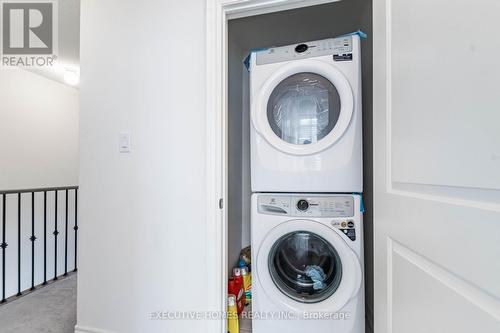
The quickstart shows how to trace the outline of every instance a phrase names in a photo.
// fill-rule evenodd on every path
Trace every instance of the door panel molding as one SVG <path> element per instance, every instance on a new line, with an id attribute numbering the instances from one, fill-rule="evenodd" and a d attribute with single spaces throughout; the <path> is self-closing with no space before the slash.
<path id="1" fill-rule="evenodd" d="M 455 187 L 427 184 L 418 184 L 410 183 L 392 182 L 391 194 L 410 196 L 416 198 L 435 201 L 469 207 L 500 212 L 500 191 L 476 188 Z"/>
<path id="2" fill-rule="evenodd" d="M 393 147 L 393 118 L 395 110 L 393 108 L 393 70 L 392 55 L 393 51 L 392 47 L 393 43 L 393 4 L 401 0 L 385 0 L 386 6 L 386 17 L 385 21 L 386 33 L 385 39 L 386 45 L 385 49 L 386 59 L 385 64 L 386 88 L 386 171 L 387 193 L 403 196 L 463 206 L 500 212 L 500 190 L 496 188 L 465 186 L 453 186 L 442 183 L 436 183 L 416 182 L 412 180 L 394 179 L 394 169 L 393 165 L 395 157 Z M 408 6 L 408 10 L 411 10 L 411 6 Z"/>
<path id="3" fill-rule="evenodd" d="M 500 300 L 486 292 L 478 286 L 460 277 L 407 247 L 390 237 L 387 238 L 388 278 L 387 290 L 388 304 L 388 309 L 392 310 L 388 312 L 388 321 L 392 324 L 393 296 L 394 298 L 393 285 L 393 274 L 394 264 L 393 257 L 395 253 L 437 281 L 443 286 L 453 291 L 488 314 L 495 319 L 500 321 Z M 393 332 L 389 329 L 388 333 Z"/>
<path id="4" fill-rule="evenodd" d="M 491 38 L 485 31 L 496 31 L 499 27 L 494 23 L 498 19 L 492 12 L 499 13 L 500 2 L 492 0 L 479 0 L 474 7 L 470 2 L 459 1 L 449 4 L 445 2 L 389 0 L 387 24 L 389 61 L 388 68 L 390 103 L 389 113 L 391 128 L 391 173 L 392 181 L 455 187 L 500 190 L 500 133 L 497 127 L 500 117 L 496 106 L 500 101 L 497 88 L 500 84 L 500 67 L 495 65 L 499 56 L 500 40 Z M 437 164 L 448 165 L 446 172 L 433 166 Z M 479 166 L 484 172 L 469 172 Z"/>

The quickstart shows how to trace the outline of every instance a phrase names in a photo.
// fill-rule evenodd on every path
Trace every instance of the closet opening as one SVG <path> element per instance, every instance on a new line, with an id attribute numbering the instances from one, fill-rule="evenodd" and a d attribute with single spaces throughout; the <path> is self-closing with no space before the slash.
<path id="1" fill-rule="evenodd" d="M 350 0 L 228 20 L 227 56 L 228 65 L 227 89 L 226 142 L 227 194 L 226 201 L 227 223 L 226 230 L 227 258 L 226 277 L 230 289 L 234 289 L 240 277 L 234 277 L 234 268 L 247 267 L 252 278 L 252 286 L 257 283 L 253 274 L 256 268 L 249 251 L 255 256 L 262 244 L 252 244 L 252 207 L 259 199 L 252 197 L 251 172 L 251 133 L 252 127 L 250 109 L 250 74 L 246 60 L 251 51 L 291 45 L 295 45 L 297 53 L 306 52 L 308 42 L 333 38 L 362 30 L 368 37 L 360 40 L 361 50 L 361 77 L 363 168 L 362 204 L 364 208 L 363 219 L 363 244 L 364 248 L 363 273 L 365 300 L 365 332 L 373 332 L 373 238 L 372 219 L 373 195 L 372 180 L 373 176 L 372 133 L 372 2 L 367 0 Z M 277 245 L 269 247 L 269 253 L 277 265 L 268 269 L 275 274 L 269 279 L 290 298 L 308 299 L 302 303 L 320 304 L 337 292 L 342 274 L 349 274 L 349 267 L 341 265 L 343 250 L 331 245 L 333 241 L 319 232 L 307 232 L 298 225 L 299 229 L 276 240 Z M 283 262 L 292 259 L 300 261 L 299 253 L 307 257 L 320 253 L 326 270 L 331 267 L 331 272 L 327 273 L 324 292 L 317 292 L 316 286 L 299 286 L 301 280 L 284 266 Z M 252 332 L 251 308 L 253 287 L 246 294 L 248 299 L 243 314 L 239 316 L 239 332 Z M 307 243 L 309 248 L 286 258 L 286 253 L 292 252 Z M 346 203 L 346 207 L 354 207 L 358 202 L 355 195 L 353 201 Z M 338 122 L 339 113 L 330 112 L 330 117 Z M 271 129 L 278 135 L 282 130 L 278 125 Z M 306 144 L 315 140 L 309 138 L 299 139 Z M 289 87 L 298 84 L 291 81 L 282 83 Z M 292 198 L 293 207 L 299 207 L 299 202 Z M 324 128 L 335 128 L 333 121 Z M 314 199 L 322 194 L 312 193 Z M 325 80 L 323 86 L 331 90 Z M 335 106 L 335 101 L 324 102 Z M 303 82 L 304 78 L 291 78 Z M 320 132 L 316 140 L 323 139 Z M 289 135 L 289 141 L 297 139 Z M 347 197 L 353 193 L 341 193 Z M 273 96 L 278 100 L 284 96 Z M 336 193 L 334 188 L 328 193 Z M 314 321 L 310 327 L 314 331 Z M 300 138 L 308 135 L 301 133 Z M 296 192 L 292 191 L 275 191 L 280 192 Z M 306 293 L 307 297 L 299 296 Z"/>

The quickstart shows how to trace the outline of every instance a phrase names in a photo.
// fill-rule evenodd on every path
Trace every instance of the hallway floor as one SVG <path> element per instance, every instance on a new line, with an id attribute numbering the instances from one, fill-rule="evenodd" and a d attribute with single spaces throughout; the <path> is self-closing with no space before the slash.
<path id="1" fill-rule="evenodd" d="M 76 296 L 77 274 L 72 274 L 65 278 L 60 278 L 59 281 L 50 284 L 20 298 L 13 300 L 6 304 L 0 306 L 0 325 L 2 333 L 73 333 L 76 322 Z"/>

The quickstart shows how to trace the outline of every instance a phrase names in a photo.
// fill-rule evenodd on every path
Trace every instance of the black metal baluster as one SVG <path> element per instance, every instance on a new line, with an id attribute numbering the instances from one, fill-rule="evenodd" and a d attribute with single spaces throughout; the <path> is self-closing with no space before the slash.
<path id="1" fill-rule="evenodd" d="M 43 285 L 46 285 L 47 283 L 47 277 L 46 279 L 47 274 L 46 263 L 47 265 L 46 242 L 46 236 L 47 230 L 46 232 L 47 222 L 47 207 L 46 203 L 47 199 L 47 191 L 44 191 L 44 227 L 43 232 L 44 246 L 44 280 Z"/>
<path id="2" fill-rule="evenodd" d="M 18 193 L 18 291 L 17 296 L 21 296 L 22 295 L 21 288 L 21 193 Z"/>
<path id="3" fill-rule="evenodd" d="M 77 222 L 78 212 L 78 189 L 75 189 L 75 207 L 74 205 L 75 212 L 75 216 L 74 227 L 73 227 L 75 235 L 75 241 L 74 239 L 75 244 L 75 248 L 74 261 L 75 261 L 74 266 L 75 267 L 73 271 L 76 272 L 77 270 L 77 236 L 78 226 Z"/>
<path id="4" fill-rule="evenodd" d="M 35 239 L 36 241 L 35 232 L 35 192 L 32 192 L 32 234 L 30 238 L 32 245 L 32 263 L 31 267 L 32 269 L 31 276 L 32 280 L 31 285 L 31 289 L 29 290 L 35 290 L 35 282 L 34 278 L 35 272 Z"/>
<path id="5" fill-rule="evenodd" d="M 22 256 L 24 252 L 23 245 L 24 244 L 22 234 L 26 234 L 22 226 L 23 220 L 23 193 L 31 193 L 31 235 L 29 239 L 31 242 L 31 286 L 30 290 L 35 290 L 37 286 L 35 286 L 35 243 L 37 239 L 35 235 L 35 221 L 36 199 L 38 191 L 43 193 L 43 285 L 47 285 L 47 217 L 47 193 L 54 190 L 54 203 L 55 207 L 54 220 L 54 230 L 52 234 L 54 235 L 54 276 L 53 280 L 58 280 L 58 236 L 59 234 L 58 201 L 60 191 L 65 191 L 65 221 L 64 258 L 64 276 L 68 276 L 69 216 L 69 194 L 70 190 L 75 190 L 74 214 L 74 225 L 73 227 L 75 239 L 74 250 L 74 267 L 73 272 L 77 271 L 78 228 L 78 187 L 74 187 L 48 188 L 8 191 L 0 192 L 2 213 L 0 222 L 0 226 L 2 233 L 0 245 L 1 253 L 1 266 L 2 271 L 1 296 L 0 303 L 4 303 L 8 301 L 6 296 L 6 257 L 8 244 L 6 231 L 7 215 L 7 195 L 12 194 L 17 194 L 18 207 L 17 216 L 17 291 L 16 296 L 23 296 L 22 279 L 24 271 L 22 267 Z M 14 279 L 14 272 L 8 277 Z"/>
<path id="6" fill-rule="evenodd" d="M 64 275 L 65 276 L 67 276 L 67 269 L 68 249 L 68 189 L 66 189 L 65 194 L 66 195 L 65 198 L 65 263 L 64 268 L 65 266 Z"/>
<path id="7" fill-rule="evenodd" d="M 8 245 L 6 242 L 6 194 L 3 194 L 2 199 L 2 208 L 3 206 L 2 213 L 2 242 L 0 246 L 2 249 L 2 298 L 1 303 L 5 303 L 6 302 L 5 285 L 5 276 L 6 278 L 5 269 L 5 264 L 6 248 Z"/>
<path id="8" fill-rule="evenodd" d="M 59 233 L 57 229 L 58 225 L 57 224 L 58 220 L 57 216 L 58 210 L 58 192 L 56 189 L 55 194 L 55 229 L 53 233 L 54 237 L 54 246 L 55 244 L 54 253 L 54 280 L 58 280 L 57 273 L 57 238 Z"/>

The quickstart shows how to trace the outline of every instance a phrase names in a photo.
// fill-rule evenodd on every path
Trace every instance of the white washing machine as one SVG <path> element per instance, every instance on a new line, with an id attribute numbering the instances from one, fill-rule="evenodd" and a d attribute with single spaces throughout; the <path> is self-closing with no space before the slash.
<path id="1" fill-rule="evenodd" d="M 252 329 L 253 333 L 273 333 L 277 332 L 296 333 L 310 332 L 321 333 L 365 333 L 364 301 L 362 207 L 360 195 L 280 194 L 252 194 L 252 308 L 253 312 Z"/>
<path id="2" fill-rule="evenodd" d="M 251 185 L 254 192 L 362 192 L 362 143 L 361 68 L 360 37 L 356 35 L 310 42 L 252 52 L 250 56 L 251 144 Z"/>

